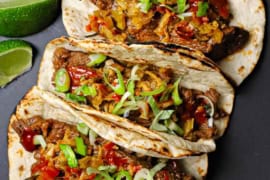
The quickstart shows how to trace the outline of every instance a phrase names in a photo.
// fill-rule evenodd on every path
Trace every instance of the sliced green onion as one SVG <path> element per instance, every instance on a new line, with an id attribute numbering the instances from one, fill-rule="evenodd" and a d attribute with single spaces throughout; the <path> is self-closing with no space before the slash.
<path id="1" fill-rule="evenodd" d="M 163 92 L 166 88 L 166 84 L 164 82 L 159 88 L 152 91 L 141 92 L 140 95 L 143 96 L 151 96 L 159 94 Z"/>
<path id="2" fill-rule="evenodd" d="M 152 4 L 151 0 L 140 0 L 139 6 L 141 11 L 141 12 L 146 13 L 151 9 L 152 5 Z"/>
<path id="3" fill-rule="evenodd" d="M 72 101 L 79 103 L 85 103 L 86 105 L 87 102 L 86 97 L 73 94 L 69 93 L 67 93 L 66 96 L 66 98 Z"/>
<path id="4" fill-rule="evenodd" d="M 86 170 L 87 175 L 96 174 L 100 173 L 101 172 L 96 169 L 91 167 L 88 167 Z"/>
<path id="5" fill-rule="evenodd" d="M 122 180 L 120 179 L 125 178 L 125 180 L 132 180 L 132 176 L 131 175 L 128 171 L 122 170 L 116 174 L 116 176 L 115 180 Z"/>
<path id="6" fill-rule="evenodd" d="M 171 117 L 174 112 L 174 110 L 162 110 L 159 114 L 159 119 L 166 120 L 164 119 L 169 119 Z"/>
<path id="7" fill-rule="evenodd" d="M 103 180 L 114 180 L 114 178 L 109 175 L 109 173 L 101 171 L 98 176 L 98 178 L 102 179 Z M 101 178 L 103 177 L 106 179 Z M 95 178 L 95 180 L 96 180 L 96 179 Z"/>
<path id="8" fill-rule="evenodd" d="M 152 97 L 154 96 L 149 96 L 148 98 L 148 102 L 155 116 L 157 116 L 157 115 L 160 111 L 160 109 L 159 109 L 157 104 L 154 98 Z"/>
<path id="9" fill-rule="evenodd" d="M 140 169 L 136 174 L 135 173 L 134 180 L 153 180 L 153 178 L 150 174 L 150 171 L 148 169 L 144 168 Z"/>
<path id="10" fill-rule="evenodd" d="M 98 169 L 100 171 L 105 171 L 110 173 L 114 173 L 117 169 L 118 168 L 114 165 L 110 165 L 106 166 L 99 166 Z"/>
<path id="11" fill-rule="evenodd" d="M 71 83 L 70 77 L 66 69 L 65 68 L 61 68 L 56 72 L 55 79 L 56 91 L 61 92 L 66 92 L 70 89 L 70 85 Z"/>
<path id="12" fill-rule="evenodd" d="M 177 9 L 179 14 L 180 14 L 184 13 L 187 8 L 186 4 L 186 0 L 177 0 Z"/>
<path id="13" fill-rule="evenodd" d="M 74 168 L 78 166 L 78 162 L 76 158 L 75 154 L 70 146 L 66 144 L 60 144 L 60 148 L 67 160 L 69 167 Z"/>
<path id="14" fill-rule="evenodd" d="M 83 141 L 84 140 L 80 137 L 76 137 L 75 139 L 76 145 L 76 152 L 81 155 L 84 156 L 86 155 L 86 152 L 87 148 Z"/>
<path id="15" fill-rule="evenodd" d="M 87 135 L 88 134 L 89 128 L 85 123 L 78 123 L 77 126 L 77 130 L 81 133 L 85 135 Z"/>
<path id="16" fill-rule="evenodd" d="M 159 131 L 167 131 L 168 129 L 167 127 L 159 123 L 160 120 L 164 120 L 170 118 L 174 111 L 175 110 L 161 110 L 156 116 L 154 120 L 153 120 L 151 125 L 150 128 L 151 129 Z"/>
<path id="17" fill-rule="evenodd" d="M 165 122 L 165 126 L 172 131 L 177 133 L 178 135 L 183 136 L 184 134 L 184 130 L 179 126 L 172 120 L 170 119 L 166 119 Z"/>
<path id="18" fill-rule="evenodd" d="M 107 84 L 112 88 L 115 93 L 119 95 L 123 95 L 125 92 L 125 86 L 122 74 L 121 73 L 118 69 L 111 67 L 108 68 L 112 69 L 117 75 L 118 85 L 116 86 L 111 85 L 108 80 L 107 77 L 106 73 L 103 74 L 104 80 L 106 83 Z"/>
<path id="19" fill-rule="evenodd" d="M 139 68 L 139 67 L 140 66 L 137 65 L 133 66 L 133 67 L 131 71 L 130 81 L 131 80 L 139 80 L 139 78 L 136 74 L 136 73 Z"/>
<path id="20" fill-rule="evenodd" d="M 202 1 L 198 2 L 198 10 L 196 15 L 198 16 L 196 17 L 201 17 L 206 15 L 207 13 L 207 9 L 208 11 L 209 6 L 207 2 L 203 2 Z"/>
<path id="21" fill-rule="evenodd" d="M 96 137 L 97 137 L 97 133 L 91 129 L 89 129 L 89 141 L 91 145 L 95 145 Z"/>
<path id="22" fill-rule="evenodd" d="M 174 86 L 171 86 L 167 88 L 162 94 L 162 95 L 159 100 L 160 102 L 167 101 L 169 99 L 170 95 L 174 88 Z"/>
<path id="23" fill-rule="evenodd" d="M 107 56 L 106 56 L 102 54 L 90 54 L 89 57 L 91 61 L 86 65 L 89 67 L 90 67 L 98 65 L 102 63 L 106 60 Z"/>
<path id="24" fill-rule="evenodd" d="M 174 104 L 175 105 L 177 106 L 183 103 L 182 99 L 180 98 L 179 91 L 179 84 L 182 78 L 182 77 L 180 78 L 175 82 L 173 86 L 174 86 L 173 92 L 172 93 L 172 97 Z"/>
<path id="25" fill-rule="evenodd" d="M 121 98 L 120 102 L 117 103 L 112 112 L 113 114 L 117 114 L 118 112 L 122 107 L 124 103 L 131 94 L 130 92 L 126 92 Z"/>
<path id="26" fill-rule="evenodd" d="M 33 139 L 34 146 L 35 145 L 41 145 L 43 149 L 44 148 L 46 147 L 46 143 L 43 136 L 41 135 L 35 135 Z"/>
<path id="27" fill-rule="evenodd" d="M 155 174 L 165 167 L 166 167 L 166 163 L 161 162 L 159 163 L 153 167 L 150 171 L 150 174 L 153 178 L 155 175 Z"/>
<path id="28" fill-rule="evenodd" d="M 97 95 L 97 92 L 95 88 L 91 86 L 85 85 L 83 85 L 81 86 L 75 90 L 76 95 L 80 95 L 82 94 L 84 96 L 91 96 L 93 97 Z"/>
<path id="29" fill-rule="evenodd" d="M 134 95 L 135 91 L 135 81 L 133 80 L 129 80 L 127 86 L 128 93 L 129 92 L 132 94 L 130 95 Z"/>

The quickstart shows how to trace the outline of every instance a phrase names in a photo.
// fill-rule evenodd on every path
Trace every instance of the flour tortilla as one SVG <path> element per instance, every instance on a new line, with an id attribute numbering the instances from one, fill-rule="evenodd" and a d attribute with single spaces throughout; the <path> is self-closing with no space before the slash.
<path id="1" fill-rule="evenodd" d="M 110 123 L 103 121 L 103 120 L 88 116 L 71 108 L 61 100 L 51 94 L 34 87 L 27 94 L 18 105 L 15 113 L 11 117 L 8 129 L 8 148 L 9 170 L 9 178 L 13 180 L 21 180 L 30 177 L 31 166 L 35 161 L 32 153 L 30 153 L 24 149 L 20 142 L 20 138 L 11 126 L 14 121 L 30 118 L 36 116 L 40 116 L 45 119 L 54 119 L 71 124 L 76 124 L 84 121 L 88 125 L 102 137 L 131 150 L 147 155 L 153 155 L 157 157 L 164 157 L 164 155 L 159 153 L 155 150 L 147 149 L 153 147 L 159 148 L 161 144 L 157 141 L 153 141 L 136 133 L 130 132 L 117 127 L 113 128 L 111 127 Z M 202 177 L 206 175 L 208 167 L 208 160 L 207 155 L 200 155 L 179 160 L 183 166 L 185 171 L 198 179 L 202 179 Z M 119 139 L 116 137 L 125 132 L 125 137 L 130 138 L 128 143 L 123 139 Z M 188 154 L 188 151 L 182 151 Z"/>
<path id="2" fill-rule="evenodd" d="M 259 59 L 262 49 L 263 45 L 264 31 L 266 18 L 265 15 L 265 9 L 262 0 L 228 0 L 230 5 L 231 11 L 233 18 L 230 25 L 239 26 L 246 30 L 250 33 L 250 37 L 249 41 L 244 48 L 237 52 L 219 61 L 218 64 L 221 69 L 236 85 L 240 85 L 245 78 L 252 72 Z M 94 36 L 96 32 L 87 32 L 85 27 L 89 22 L 89 15 L 93 14 L 94 11 L 98 9 L 95 5 L 88 0 L 63 0 L 62 2 L 63 22 L 69 36 L 74 37 L 79 39 L 83 39 L 89 37 L 97 39 L 102 39 L 98 36 Z M 192 55 L 194 54 L 192 51 L 188 53 Z M 153 44 L 152 47 L 156 47 Z"/>
<path id="3" fill-rule="evenodd" d="M 65 94 L 56 92 L 55 89 L 53 79 L 54 75 L 53 58 L 54 51 L 58 48 L 61 47 L 74 51 L 79 51 L 89 53 L 101 53 L 116 59 L 121 62 L 134 62 L 154 65 L 160 67 L 165 67 L 173 69 L 176 77 L 176 79 L 185 74 L 181 82 L 181 86 L 190 89 L 196 89 L 204 92 L 212 88 L 219 92 L 220 96 L 218 103 L 218 107 L 225 111 L 227 115 L 220 119 L 214 121 L 218 131 L 216 138 L 222 136 L 228 124 L 230 115 L 232 111 L 234 99 L 234 91 L 232 87 L 220 72 L 201 63 L 203 62 L 175 53 L 165 52 L 162 50 L 146 46 L 135 44 L 129 46 L 119 43 L 110 43 L 99 40 L 78 40 L 71 38 L 66 38 L 62 37 L 51 41 L 47 46 L 44 53 L 40 68 L 38 80 L 38 87 L 44 90 L 52 92 L 64 100 L 65 98 Z M 182 148 L 189 145 L 183 142 L 183 138 L 177 136 L 151 130 L 134 123 L 125 118 L 122 118 L 116 115 L 95 110 L 86 105 L 79 105 L 69 101 L 68 103 L 73 107 L 87 114 L 98 117 L 124 128 L 128 128 L 129 131 L 137 132 L 144 136 L 151 138 L 155 138 L 162 139 L 164 142 L 169 143 L 175 147 Z M 195 152 L 206 152 L 204 150 L 192 147 L 187 147 L 189 150 L 190 148 Z M 206 142 L 204 139 L 200 139 L 198 143 Z M 213 146 L 209 149 L 213 150 Z"/>

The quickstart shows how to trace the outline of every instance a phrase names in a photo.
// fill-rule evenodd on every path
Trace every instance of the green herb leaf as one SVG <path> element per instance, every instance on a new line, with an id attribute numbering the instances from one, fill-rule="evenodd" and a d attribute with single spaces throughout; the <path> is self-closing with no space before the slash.
<path id="1" fill-rule="evenodd" d="M 80 137 L 76 137 L 75 139 L 76 145 L 76 149 L 77 153 L 83 156 L 87 155 L 86 154 L 86 150 L 87 148 L 83 141 L 84 140 Z"/>
<path id="2" fill-rule="evenodd" d="M 207 9 L 208 11 L 209 6 L 207 2 L 201 2 L 201 0 L 198 4 L 198 10 L 196 15 L 198 16 L 196 17 L 201 17 L 206 15 L 207 13 Z"/>
<path id="3" fill-rule="evenodd" d="M 102 54 L 93 54 L 89 55 L 89 57 L 91 61 L 86 65 L 89 67 L 96 66 L 102 63 L 106 60 L 107 56 L 106 56 Z"/>
<path id="4" fill-rule="evenodd" d="M 87 135 L 89 131 L 89 127 L 84 123 L 78 123 L 77 126 L 77 130 L 82 133 L 82 134 Z"/>
<path id="5" fill-rule="evenodd" d="M 69 167 L 74 168 L 78 166 L 78 162 L 76 158 L 75 154 L 70 146 L 66 144 L 60 144 L 60 148 L 67 160 Z"/>
<path id="6" fill-rule="evenodd" d="M 85 103 L 86 105 L 87 102 L 86 98 L 84 96 L 74 95 L 76 94 L 67 93 L 66 96 L 67 99 L 78 103 Z"/>
<path id="7" fill-rule="evenodd" d="M 178 13 L 181 14 L 185 12 L 186 8 L 186 0 L 177 0 L 177 5 Z"/>
<path id="8" fill-rule="evenodd" d="M 82 94 L 84 96 L 91 96 L 93 97 L 97 95 L 97 92 L 95 88 L 91 86 L 85 85 L 83 85 L 81 86 L 75 90 L 76 95 L 80 95 Z"/>

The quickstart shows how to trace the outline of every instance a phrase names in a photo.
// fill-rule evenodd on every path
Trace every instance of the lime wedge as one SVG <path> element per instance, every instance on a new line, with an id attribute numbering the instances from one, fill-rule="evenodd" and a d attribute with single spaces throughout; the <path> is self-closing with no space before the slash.
<path id="1" fill-rule="evenodd" d="M 40 31 L 50 24 L 54 20 L 57 15 L 59 4 L 59 0 L 0 0 L 0 35 L 14 37 L 23 36 L 35 33 Z"/>
<path id="2" fill-rule="evenodd" d="M 32 48 L 27 42 L 20 40 L 6 40 L 8 41 L 4 41 L 0 42 L 0 87 L 3 87 L 9 82 L 18 76 L 30 69 L 32 65 Z"/>

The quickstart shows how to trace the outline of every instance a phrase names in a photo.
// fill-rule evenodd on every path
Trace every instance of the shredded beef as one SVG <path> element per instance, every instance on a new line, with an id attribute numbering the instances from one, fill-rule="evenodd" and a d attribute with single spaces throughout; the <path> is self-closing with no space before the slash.
<path id="1" fill-rule="evenodd" d="M 216 105 L 218 101 L 220 95 L 215 89 L 211 88 L 209 90 L 205 92 L 205 96 L 206 96 L 212 101 L 214 105 Z"/>
<path id="2" fill-rule="evenodd" d="M 70 54 L 70 57 L 68 59 L 68 66 L 78 66 L 85 65 L 90 61 L 88 55 L 88 54 L 81 52 L 72 51 Z"/>

